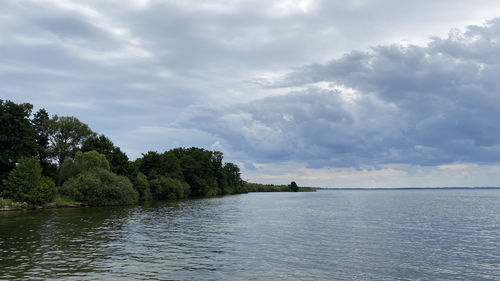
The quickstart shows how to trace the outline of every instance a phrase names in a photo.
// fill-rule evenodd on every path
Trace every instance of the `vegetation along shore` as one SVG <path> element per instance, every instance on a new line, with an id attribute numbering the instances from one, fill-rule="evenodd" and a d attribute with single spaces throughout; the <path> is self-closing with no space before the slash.
<path id="1" fill-rule="evenodd" d="M 245 182 L 241 178 L 240 168 L 235 164 L 223 161 L 223 152 L 211 151 L 196 147 L 171 149 L 162 153 L 149 151 L 133 161 L 107 137 L 96 133 L 75 117 L 54 115 L 50 117 L 45 108 L 33 113 L 33 105 L 28 103 L 18 104 L 11 101 L 0 101 L 0 210 L 59 207 L 129 205 L 142 201 L 159 200 L 172 200 L 196 197 L 205 197 L 252 192 L 289 191 L 315 191 L 311 188 L 299 187 L 294 181 L 289 185 L 269 185 Z"/>

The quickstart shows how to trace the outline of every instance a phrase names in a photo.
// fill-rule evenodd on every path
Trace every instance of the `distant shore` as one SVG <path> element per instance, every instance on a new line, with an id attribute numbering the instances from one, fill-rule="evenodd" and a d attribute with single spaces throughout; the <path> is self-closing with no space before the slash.
<path id="1" fill-rule="evenodd" d="M 370 187 L 364 188 L 328 188 L 314 187 L 314 189 L 319 190 L 332 190 L 330 191 L 337 190 L 500 190 L 500 187 L 411 187 L 389 188 L 368 188 Z"/>

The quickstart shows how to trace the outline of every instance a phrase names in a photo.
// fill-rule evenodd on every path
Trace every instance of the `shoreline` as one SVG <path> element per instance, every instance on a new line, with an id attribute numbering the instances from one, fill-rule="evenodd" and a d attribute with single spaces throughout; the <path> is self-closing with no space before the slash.
<path id="1" fill-rule="evenodd" d="M 0 212 L 2 212 L 32 210 L 50 209 L 65 208 L 93 207 L 106 207 L 129 206 L 138 205 L 144 202 L 141 202 L 130 205 L 120 205 L 98 206 L 92 206 L 89 204 L 81 202 L 68 202 L 62 205 L 58 206 L 57 202 L 52 202 L 45 204 L 41 206 L 30 206 L 24 202 L 13 202 L 9 203 L 17 206 L 8 206 L 0 207 Z M 298 192 L 284 191 L 267 191 L 259 192 L 251 191 L 253 192 L 230 194 L 222 195 L 218 196 L 206 197 L 193 197 L 174 200 L 154 200 L 152 201 L 164 202 L 185 201 L 183 200 L 201 199 L 214 198 L 234 195 L 238 195 L 252 193 L 281 193 L 285 192 L 294 193 Z M 301 192 L 315 192 L 310 190 L 306 190 L 304 191 L 298 191 Z M 150 200 L 146 202 L 151 202 Z"/>
<path id="2" fill-rule="evenodd" d="M 13 202 L 13 204 L 19 205 L 21 206 L 5 206 L 0 208 L 0 212 L 16 211 L 31 210 L 51 209 L 62 208 L 74 208 L 85 207 L 89 207 L 89 205 L 81 202 L 72 202 L 66 205 L 58 206 L 57 206 L 56 202 L 51 202 L 41 206 L 29 206 L 25 203 Z"/>

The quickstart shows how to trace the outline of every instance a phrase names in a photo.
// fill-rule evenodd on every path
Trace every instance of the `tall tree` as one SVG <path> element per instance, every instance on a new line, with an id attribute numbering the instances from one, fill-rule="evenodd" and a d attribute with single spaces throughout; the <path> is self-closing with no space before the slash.
<path id="1" fill-rule="evenodd" d="M 214 196 L 222 193 L 218 185 L 216 176 L 214 172 L 212 159 L 211 158 L 211 152 L 200 148 L 191 147 L 183 151 L 183 155 L 180 161 L 180 163 L 185 181 L 191 186 L 191 194 L 194 196 Z"/>
<path id="2" fill-rule="evenodd" d="M 103 169 L 108 171 L 110 170 L 110 166 L 108 161 L 104 155 L 94 151 L 85 152 L 77 151 L 74 158 L 67 157 L 63 163 L 60 167 L 59 172 L 59 180 L 58 184 L 62 184 L 62 183 L 70 178 L 75 176 L 80 173 L 88 171 L 94 169 Z"/>
<path id="3" fill-rule="evenodd" d="M 30 103 L 18 104 L 11 101 L 6 101 L 0 100 L 0 194 L 2 190 L 2 181 L 15 166 L 16 162 L 22 157 L 33 156 L 36 150 L 36 145 L 34 141 L 34 132 L 29 119 L 33 107 Z"/>
<path id="4" fill-rule="evenodd" d="M 230 189 L 231 187 L 232 193 L 240 193 L 242 190 L 243 182 L 241 179 L 241 175 L 240 170 L 238 166 L 232 163 L 225 163 L 223 168 L 226 176 L 227 185 L 228 185 Z"/>
<path id="5" fill-rule="evenodd" d="M 82 143 L 88 138 L 95 135 L 87 125 L 79 121 L 76 117 L 66 116 L 60 117 L 55 115 L 51 118 L 50 127 L 50 135 L 49 133 L 50 148 L 52 155 L 57 161 L 61 165 L 66 157 L 71 156 L 78 150 L 79 150 Z"/>
<path id="6" fill-rule="evenodd" d="M 161 156 L 158 152 L 154 151 L 148 151 L 147 153 L 143 154 L 143 157 L 139 160 L 141 161 L 137 161 L 139 165 L 138 168 L 139 171 L 147 176 L 149 180 L 156 178 L 162 174 L 163 165 Z"/>
<path id="7" fill-rule="evenodd" d="M 50 119 L 48 114 L 45 109 L 41 109 L 36 113 L 35 113 L 31 122 L 35 134 L 34 136 L 34 140 L 37 147 L 36 149 L 37 153 L 37 158 L 40 163 L 49 162 L 49 137 Z"/>
<path id="8" fill-rule="evenodd" d="M 164 176 L 183 181 L 184 179 L 181 166 L 180 165 L 180 161 L 172 151 L 166 151 L 168 152 L 164 152 L 161 156 L 163 166 L 162 173 Z"/>
<path id="9" fill-rule="evenodd" d="M 129 160 L 126 154 L 122 152 L 120 148 L 114 145 L 110 139 L 103 135 L 98 136 L 94 135 L 85 140 L 82 144 L 81 150 L 84 152 L 95 150 L 101 154 L 105 155 L 106 159 L 108 160 L 111 167 L 111 171 L 119 175 L 128 175 L 128 165 Z"/>
<path id="10" fill-rule="evenodd" d="M 290 191 L 294 192 L 298 192 L 299 190 L 299 188 L 295 181 L 292 181 L 290 185 L 289 184 Z"/>
<path id="11" fill-rule="evenodd" d="M 49 142 L 51 121 L 49 115 L 45 109 L 41 109 L 34 114 L 31 121 L 34 132 L 34 140 L 36 147 L 36 157 L 42 168 L 43 174 L 55 180 L 57 177 L 57 165 L 51 160 L 51 156 L 49 148 Z"/>

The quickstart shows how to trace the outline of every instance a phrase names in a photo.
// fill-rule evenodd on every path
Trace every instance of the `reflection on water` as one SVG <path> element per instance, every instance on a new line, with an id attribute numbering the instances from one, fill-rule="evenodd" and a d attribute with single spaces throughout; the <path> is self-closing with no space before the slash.
<path id="1" fill-rule="evenodd" d="M 128 207 L 63 209 L 0 213 L 0 280 L 48 280 L 52 279 L 79 280 L 296 280 L 414 280 L 500 280 L 500 192 L 496 190 L 392 191 L 327 191 L 312 193 L 262 193 Z"/>

